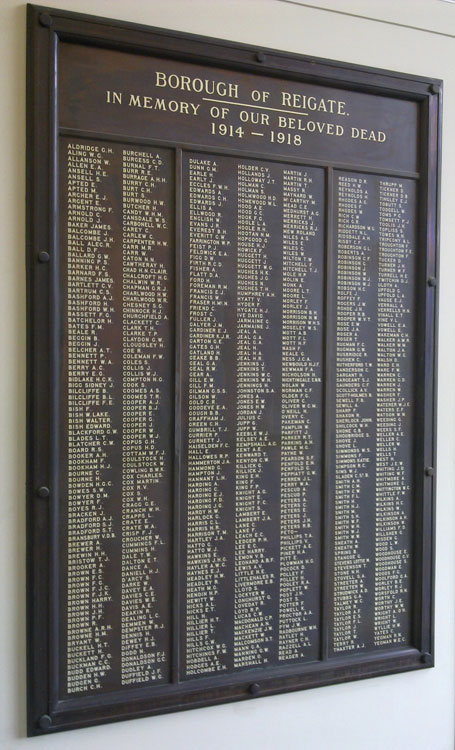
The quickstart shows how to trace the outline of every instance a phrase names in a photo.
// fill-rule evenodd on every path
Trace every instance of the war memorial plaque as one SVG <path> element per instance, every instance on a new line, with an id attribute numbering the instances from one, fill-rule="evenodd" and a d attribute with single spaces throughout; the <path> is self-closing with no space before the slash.
<path id="1" fill-rule="evenodd" d="M 28 153 L 29 442 L 28 446 L 29 594 L 29 734 L 37 734 L 433 666 L 433 596 L 438 202 L 441 86 L 438 81 L 326 61 L 55 10 L 29 6 Z"/>

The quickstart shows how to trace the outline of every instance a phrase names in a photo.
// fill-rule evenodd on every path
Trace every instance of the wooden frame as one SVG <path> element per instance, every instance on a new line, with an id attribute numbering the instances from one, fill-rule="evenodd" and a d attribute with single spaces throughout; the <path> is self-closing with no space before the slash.
<path id="1" fill-rule="evenodd" d="M 30 736 L 90 725 L 251 698 L 432 666 L 434 658 L 434 630 L 433 619 L 434 577 L 437 315 L 440 144 L 442 87 L 440 81 L 227 42 L 31 5 L 28 9 L 27 262 L 28 290 L 28 448 L 27 452 L 28 562 L 28 729 Z M 358 656 L 337 657 L 262 676 L 230 675 L 221 680 L 209 677 L 197 684 L 189 682 L 152 689 L 142 688 L 124 692 L 59 700 L 56 687 L 58 592 L 58 439 L 56 423 L 59 386 L 58 335 L 57 319 L 59 302 L 57 228 L 57 144 L 59 133 L 57 118 L 58 45 L 62 41 L 200 63 L 204 65 L 345 88 L 417 102 L 420 108 L 420 250 L 418 290 L 419 308 L 418 333 L 417 426 L 415 466 L 416 514 L 414 561 L 415 574 L 413 647 Z"/>

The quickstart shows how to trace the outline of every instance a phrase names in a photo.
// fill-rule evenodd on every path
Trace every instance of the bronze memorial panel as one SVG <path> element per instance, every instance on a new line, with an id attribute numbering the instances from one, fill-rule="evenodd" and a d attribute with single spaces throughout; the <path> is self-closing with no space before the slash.
<path id="1" fill-rule="evenodd" d="M 29 731 L 31 735 L 433 666 L 433 621 L 437 272 L 441 82 L 38 7 L 29 6 L 28 143 L 29 440 L 28 445 Z"/>

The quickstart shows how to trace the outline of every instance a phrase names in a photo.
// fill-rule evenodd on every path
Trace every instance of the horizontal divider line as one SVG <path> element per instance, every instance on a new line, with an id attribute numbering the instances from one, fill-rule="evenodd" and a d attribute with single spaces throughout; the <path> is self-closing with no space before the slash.
<path id="1" fill-rule="evenodd" d="M 256 681 L 262 684 L 264 691 L 276 689 L 273 684 L 275 680 L 303 678 L 309 674 L 316 680 L 318 675 L 339 670 L 366 671 L 370 674 L 372 669 L 394 669 L 400 660 L 407 660 L 412 665 L 421 666 L 421 651 L 410 646 L 399 649 L 364 653 L 360 661 L 358 653 L 340 656 L 331 656 L 326 660 L 310 660 L 305 664 L 295 663 L 274 668 L 272 674 L 269 669 L 240 671 L 213 677 L 188 679 L 176 684 L 170 682 L 152 685 L 148 684 L 138 688 L 127 687 L 123 689 L 99 694 L 96 708 L 106 705 L 136 700 L 149 700 L 168 696 L 177 698 L 196 692 L 214 689 L 237 689 Z M 69 710 L 81 710 L 86 706 L 92 708 L 93 695 L 61 700 L 55 708 L 55 714 L 63 713 Z"/>

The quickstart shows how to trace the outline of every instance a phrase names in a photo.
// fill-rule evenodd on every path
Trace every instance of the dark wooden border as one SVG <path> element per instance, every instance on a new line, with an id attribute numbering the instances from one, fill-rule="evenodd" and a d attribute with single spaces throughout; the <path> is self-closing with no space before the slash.
<path id="1" fill-rule="evenodd" d="M 28 561 L 28 734 L 37 735 L 102 723 L 252 698 L 249 688 L 253 678 L 258 680 L 258 695 L 268 695 L 428 667 L 434 664 L 434 579 L 436 388 L 439 206 L 442 81 L 239 44 L 37 6 L 28 5 L 27 96 L 28 121 L 27 140 L 27 262 L 28 352 L 27 399 L 28 419 L 27 476 Z M 273 676 L 239 674 L 228 677 L 197 680 L 197 684 L 169 685 L 163 690 L 142 688 L 121 693 L 59 701 L 56 693 L 57 589 L 58 580 L 57 543 L 58 506 L 56 412 L 59 380 L 57 370 L 58 336 L 58 269 L 56 203 L 57 120 L 56 116 L 57 48 L 59 40 L 189 61 L 383 95 L 419 102 L 421 112 L 420 181 L 420 239 L 418 273 L 419 309 L 417 355 L 416 513 L 414 561 L 416 577 L 413 648 L 337 658 L 298 667 L 274 669 Z"/>

